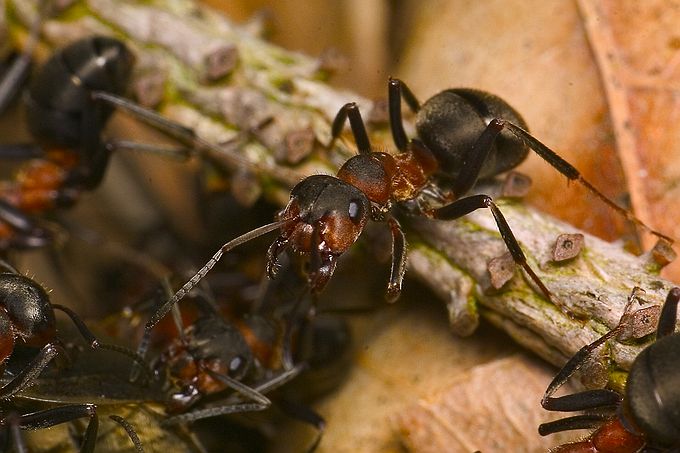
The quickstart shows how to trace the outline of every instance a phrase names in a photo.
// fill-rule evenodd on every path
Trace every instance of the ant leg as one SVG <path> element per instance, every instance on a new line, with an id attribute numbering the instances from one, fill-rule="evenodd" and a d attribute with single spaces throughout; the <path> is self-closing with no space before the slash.
<path id="1" fill-rule="evenodd" d="M 100 342 L 80 318 L 74 311 L 67 307 L 57 304 L 52 304 L 53 308 L 61 311 L 69 317 L 81 335 L 88 343 L 92 349 L 100 349 L 107 350 L 121 354 L 129 358 L 135 363 L 142 366 L 148 376 L 149 375 L 150 366 L 139 354 L 125 347 L 113 344 Z"/>
<path id="2" fill-rule="evenodd" d="M 253 162 L 237 152 L 236 146 L 227 147 L 218 145 L 204 139 L 197 134 L 195 130 L 168 119 L 154 111 L 144 108 L 125 98 L 104 91 L 93 91 L 91 96 L 95 104 L 105 103 L 109 106 L 123 110 L 135 118 L 144 123 L 191 148 L 190 155 L 199 154 L 221 165 L 226 166 L 232 169 L 245 168 L 258 172 L 263 172 L 266 168 L 267 173 L 283 181 L 293 184 L 300 179 L 289 171 Z M 257 127 L 267 125 L 263 123 Z"/>
<path id="3" fill-rule="evenodd" d="M 677 309 L 680 298 L 680 288 L 675 287 L 670 290 L 662 309 L 659 319 L 657 328 L 656 337 L 657 339 L 671 334 L 674 332 L 677 318 Z"/>
<path id="4" fill-rule="evenodd" d="M 620 321 L 617 326 L 593 342 L 581 348 L 564 366 L 558 373 L 549 385 L 541 401 L 542 408 L 552 411 L 577 411 L 600 408 L 618 407 L 623 399 L 619 393 L 606 389 L 592 390 L 555 398 L 551 396 L 579 369 L 583 366 L 587 357 L 591 355 L 594 350 L 618 334 L 628 321 L 629 317 L 628 313 L 634 299 L 636 299 L 639 288 L 635 288 L 629 298 Z M 562 419 L 552 422 L 539 425 L 539 433 L 543 436 L 561 431 L 586 428 L 590 428 L 598 424 L 607 417 L 603 415 L 586 414 Z M 680 290 L 671 292 L 674 298 L 680 296 Z"/>
<path id="5" fill-rule="evenodd" d="M 389 302 L 395 302 L 399 297 L 401 291 L 403 279 L 406 269 L 406 239 L 399 223 L 394 217 L 390 217 L 387 221 L 392 235 L 392 248 L 391 253 L 392 259 L 390 275 L 386 297 Z"/>
<path id="6" fill-rule="evenodd" d="M 38 7 L 38 13 L 32 23 L 26 43 L 21 53 L 16 57 L 0 82 L 0 112 L 6 111 L 8 107 L 17 97 L 22 88 L 26 83 L 29 74 L 32 61 L 32 56 L 39 39 L 40 29 L 45 13 L 45 5 L 46 1 L 40 1 Z"/>
<path id="7" fill-rule="evenodd" d="M 103 103 L 116 108 L 123 110 L 140 121 L 176 140 L 191 147 L 191 149 L 183 148 L 176 150 L 182 159 L 184 154 L 191 156 L 202 150 L 208 150 L 219 155 L 223 160 L 227 159 L 232 167 L 242 167 L 259 169 L 260 167 L 239 154 L 205 140 L 198 136 L 195 130 L 168 119 L 154 111 L 145 108 L 123 97 L 102 91 L 95 91 L 90 94 L 97 105 Z"/>
<path id="8" fill-rule="evenodd" d="M 51 360 L 55 358 L 60 353 L 64 353 L 63 348 L 55 343 L 47 343 L 40 351 L 32 361 L 6 384 L 0 388 L 0 399 L 6 399 L 10 398 L 30 385 L 35 378 L 44 370 Z"/>
<path id="9" fill-rule="evenodd" d="M 312 426 L 316 429 L 317 433 L 312 444 L 304 451 L 307 453 L 312 453 L 317 449 L 322 439 L 325 430 L 326 422 L 324 418 L 308 407 L 287 399 L 283 399 L 277 402 L 277 405 L 285 414 L 294 419 Z"/>
<path id="10" fill-rule="evenodd" d="M 93 91 L 91 94 L 93 100 L 99 104 L 104 103 L 113 107 L 122 109 L 136 118 L 154 128 L 180 141 L 193 145 L 197 138 L 196 132 L 192 129 L 170 120 L 155 112 L 145 108 L 123 97 L 102 91 Z"/>
<path id="11" fill-rule="evenodd" d="M 599 426 L 610 417 L 603 414 L 584 414 L 571 417 L 568 417 L 539 425 L 538 431 L 541 436 L 546 436 L 554 433 L 571 430 L 582 429 L 591 429 Z"/>
<path id="12" fill-rule="evenodd" d="M 614 406 L 620 403 L 622 397 L 618 393 L 607 389 L 591 390 L 561 397 L 553 398 L 552 396 L 571 376 L 585 364 L 587 358 L 599 347 L 612 338 L 616 337 L 622 329 L 626 326 L 630 319 L 629 312 L 633 303 L 637 298 L 641 288 L 635 287 L 632 291 L 625 306 L 623 314 L 618 324 L 608 332 L 591 343 L 584 346 L 572 356 L 553 379 L 546 390 L 541 402 L 542 408 L 552 411 L 576 411 L 606 406 Z"/>
<path id="13" fill-rule="evenodd" d="M 80 453 L 93 453 L 95 448 L 99 423 L 95 404 L 80 404 L 58 407 L 44 410 L 20 416 L 19 423 L 22 430 L 32 430 L 48 428 L 54 426 L 65 423 L 81 418 L 88 417 L 90 420 L 87 426 L 80 449 Z"/>
<path id="14" fill-rule="evenodd" d="M 120 425 L 126 432 L 128 436 L 134 444 L 135 450 L 139 453 L 143 453 L 144 451 L 143 447 L 138 435 L 134 429 L 131 424 L 121 417 L 117 415 L 110 415 L 109 418 Z"/>
<path id="15" fill-rule="evenodd" d="M 469 149 L 464 157 L 462 167 L 452 184 L 451 189 L 456 197 L 462 196 L 470 191 L 478 179 L 483 165 L 493 148 L 494 142 L 502 130 L 502 127 L 497 127 L 496 119 L 489 124 L 478 138 L 472 147 Z"/>
<path id="16" fill-rule="evenodd" d="M 496 136 L 504 128 L 508 130 L 549 164 L 558 171 L 569 179 L 577 181 L 606 204 L 628 220 L 654 235 L 671 243 L 675 242 L 672 238 L 652 229 L 639 219 L 631 212 L 623 208 L 615 203 L 602 193 L 586 180 L 585 180 L 577 169 L 541 142 L 520 127 L 500 118 L 496 118 L 489 123 L 487 129 L 497 130 Z M 465 175 L 465 167 L 474 165 L 467 161 L 460 173 Z M 465 159 L 469 161 L 472 159 Z"/>
<path id="17" fill-rule="evenodd" d="M 4 445 L 1 447 L 9 449 L 9 440 L 13 442 L 14 449 L 16 453 L 28 453 L 22 434 L 21 435 L 20 415 L 13 411 L 0 420 L 0 425 L 7 425 L 7 436 L 2 443 Z"/>
<path id="18" fill-rule="evenodd" d="M 102 141 L 101 135 L 104 125 L 102 120 L 103 116 L 103 110 L 105 106 L 97 102 L 92 103 L 85 103 L 80 124 L 81 130 L 82 143 L 81 147 L 85 152 L 80 153 L 81 159 L 76 170 L 70 178 L 70 182 L 80 185 L 89 190 L 96 188 L 102 181 L 110 156 L 110 152 Z"/>
<path id="19" fill-rule="evenodd" d="M 332 139 L 329 148 L 333 145 L 334 141 L 340 136 L 346 120 L 349 118 L 351 128 L 358 150 L 359 154 L 370 154 L 372 150 L 369 138 L 357 104 L 352 102 L 341 107 L 333 121 L 331 129 L 332 135 Z"/>
<path id="20" fill-rule="evenodd" d="M 12 246 L 22 248 L 38 248 L 43 247 L 54 242 L 54 232 L 46 228 L 39 226 L 36 221 L 23 212 L 4 200 L 0 200 L 0 221 L 8 225 L 18 234 L 10 240 Z"/>
<path id="21" fill-rule="evenodd" d="M 474 195 L 457 200 L 441 208 L 434 210 L 433 215 L 434 219 L 447 220 L 453 220 L 464 216 L 478 209 L 484 208 L 488 208 L 493 215 L 502 238 L 511 254 L 515 263 L 521 266 L 539 288 L 546 298 L 551 302 L 561 308 L 562 305 L 553 300 L 550 292 L 528 264 L 525 256 L 518 242 L 508 224 L 505 218 L 489 196 L 485 195 Z"/>
<path id="22" fill-rule="evenodd" d="M 394 79 L 390 77 L 388 83 L 388 107 L 390 122 L 390 126 L 395 144 L 400 151 L 405 151 L 409 141 L 404 129 L 403 124 L 401 110 L 401 102 L 403 98 L 412 111 L 416 114 L 420 109 L 420 103 L 412 92 L 404 82 L 398 79 Z"/>
<path id="23" fill-rule="evenodd" d="M 81 154 L 85 156 L 90 156 L 88 161 L 82 162 L 79 167 L 80 172 L 76 177 L 78 183 L 89 189 L 97 187 L 103 178 L 111 153 L 116 150 L 123 149 L 129 149 L 156 153 L 181 159 L 186 159 L 193 154 L 192 150 L 183 147 L 173 148 L 121 141 L 102 142 L 101 133 L 104 126 L 102 122 L 104 108 L 110 107 L 119 108 L 129 113 L 141 121 L 177 140 L 194 145 L 199 141 L 193 130 L 165 118 L 157 113 L 142 107 L 124 98 L 103 91 L 95 91 L 91 93 L 92 103 L 86 103 L 86 108 L 82 115 L 81 128 L 81 135 L 83 139 L 82 148 L 89 151 Z"/>
<path id="24" fill-rule="evenodd" d="M 14 144 L 0 144 L 0 159 L 7 160 L 25 160 L 37 158 L 41 158 L 45 156 L 45 150 L 44 148 L 33 143 L 18 143 Z"/>

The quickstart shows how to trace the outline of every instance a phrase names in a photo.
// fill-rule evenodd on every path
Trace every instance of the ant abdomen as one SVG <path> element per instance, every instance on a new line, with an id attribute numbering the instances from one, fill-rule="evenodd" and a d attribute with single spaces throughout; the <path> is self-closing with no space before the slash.
<path id="1" fill-rule="evenodd" d="M 27 98 L 27 122 L 31 133 L 39 140 L 53 146 L 76 147 L 81 146 L 83 139 L 82 121 L 85 114 L 94 114 L 100 126 L 105 123 L 112 110 L 109 106 L 101 107 L 95 112 L 94 101 L 90 94 L 95 91 L 103 91 L 121 96 L 128 85 L 134 61 L 133 55 L 121 41 L 107 37 L 97 36 L 77 41 L 55 53 L 41 68 L 31 81 Z"/>
<path id="2" fill-rule="evenodd" d="M 528 127 L 519 113 L 500 97 L 480 90 L 470 89 L 448 89 L 437 94 L 425 102 L 417 113 L 416 120 L 416 128 L 419 138 L 436 157 L 440 166 L 440 171 L 453 179 L 457 177 L 467 156 L 491 120 L 500 117 L 528 131 Z M 481 169 L 478 179 L 488 179 L 514 168 L 526 158 L 529 148 L 516 136 L 508 130 L 503 130 L 496 139 L 490 152 Z"/>
<path id="3" fill-rule="evenodd" d="M 634 420 L 639 429 L 660 445 L 676 445 L 680 436 L 680 428 L 676 422 L 680 417 L 680 394 L 677 390 L 680 386 L 680 375 L 676 370 L 677 365 L 680 361 L 680 342 L 677 334 L 660 338 L 640 353 L 635 362 L 637 366 L 631 367 L 626 390 L 626 402 L 629 412 L 634 415 Z"/>

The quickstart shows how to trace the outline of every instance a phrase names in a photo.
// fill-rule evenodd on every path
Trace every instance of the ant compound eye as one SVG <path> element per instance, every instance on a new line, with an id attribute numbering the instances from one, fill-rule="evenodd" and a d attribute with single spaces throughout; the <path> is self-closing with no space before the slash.
<path id="1" fill-rule="evenodd" d="M 350 218 L 353 222 L 358 223 L 362 218 L 364 214 L 362 206 L 360 202 L 352 200 L 354 201 L 350 201 L 348 208 L 348 214 Z"/>
<path id="2" fill-rule="evenodd" d="M 229 366 L 229 374 L 232 375 L 236 375 L 241 373 L 246 365 L 246 360 L 241 356 L 236 356 L 230 361 Z"/>

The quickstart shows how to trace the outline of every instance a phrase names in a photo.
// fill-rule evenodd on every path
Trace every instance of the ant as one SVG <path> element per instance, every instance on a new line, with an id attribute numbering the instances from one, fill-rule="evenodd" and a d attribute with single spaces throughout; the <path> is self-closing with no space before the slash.
<path id="1" fill-rule="evenodd" d="M 0 400 L 8 400 L 15 397 L 35 383 L 36 379 L 56 356 L 60 354 L 68 358 L 62 341 L 57 337 L 55 309 L 66 314 L 92 349 L 104 349 L 119 353 L 134 361 L 143 362 L 141 358 L 133 352 L 119 346 L 101 342 L 96 338 L 77 314 L 67 307 L 51 303 L 48 295 L 44 288 L 33 280 L 21 274 L 9 264 L 0 259 L 0 266 L 4 270 L 0 275 L 0 370 L 8 377 L 0 388 Z M 84 417 L 90 419 L 81 451 L 86 452 L 92 451 L 98 423 L 97 419 L 96 406 L 92 404 L 74 404 L 66 406 L 18 416 L 12 410 L 9 415 L 0 418 L 0 425 L 5 425 L 13 432 L 17 450 L 21 452 L 21 439 L 17 434 L 20 429 L 35 429 L 51 426 Z M 23 364 L 18 371 L 9 366 L 15 357 L 20 346 L 31 348 L 41 348 L 27 364 Z M 129 432 L 129 425 L 123 420 L 115 420 Z"/>
<path id="2" fill-rule="evenodd" d="M 153 379 L 138 385 L 150 389 L 146 399 L 162 404 L 165 414 L 159 425 L 166 428 L 198 422 L 220 416 L 263 411 L 273 406 L 282 410 L 284 414 L 311 425 L 316 429 L 317 435 L 309 451 L 313 451 L 320 442 L 324 427 L 324 420 L 310 409 L 286 398 L 289 393 L 276 396 L 275 401 L 266 395 L 302 376 L 313 379 L 309 372 L 323 374 L 331 369 L 327 362 L 346 356 L 349 334 L 346 325 L 335 321 L 314 323 L 299 336 L 308 348 L 295 356 L 296 364 L 284 364 L 281 328 L 276 321 L 257 315 L 225 318 L 218 309 L 212 294 L 206 290 L 193 294 L 191 307 L 197 310 L 188 310 L 173 318 L 177 332 L 174 337 L 168 337 L 168 326 L 159 324 L 153 332 L 146 330 L 137 352 L 142 356 L 146 354 L 150 344 L 154 344 L 157 354 L 152 363 Z M 340 355 L 329 358 L 330 350 Z M 135 372 L 130 378 L 137 380 Z"/>
<path id="3" fill-rule="evenodd" d="M 386 299 L 394 302 L 399 296 L 406 267 L 406 238 L 393 211 L 396 206 L 414 214 L 441 220 L 455 220 L 483 207 L 490 210 L 515 263 L 522 267 L 546 298 L 562 308 L 531 267 L 505 218 L 490 196 L 482 194 L 461 197 L 473 188 L 478 179 L 488 179 L 516 167 L 532 150 L 570 180 L 576 180 L 628 219 L 666 241 L 673 242 L 671 238 L 649 228 L 631 213 L 615 204 L 585 180 L 575 168 L 528 133 L 521 115 L 500 98 L 482 91 L 470 89 L 450 89 L 439 93 L 421 105 L 408 87 L 398 79 L 390 79 L 388 93 L 389 115 L 393 140 L 400 153 L 392 154 L 374 151 L 357 105 L 349 102 L 340 109 L 332 124 L 332 144 L 341 134 L 344 124 L 348 119 L 359 152 L 343 164 L 336 176 L 314 175 L 305 178 L 292 189 L 288 205 L 279 213 L 275 222 L 254 229 L 224 244 L 190 280 L 152 316 L 146 327 L 152 327 L 207 274 L 226 252 L 252 239 L 279 229 L 279 235 L 267 252 L 267 273 L 272 278 L 276 275 L 279 256 L 286 250 L 301 258 L 306 264 L 309 285 L 313 293 L 319 293 L 333 275 L 338 259 L 359 237 L 369 220 L 387 222 L 392 238 L 392 261 Z M 402 98 L 416 115 L 417 138 L 409 139 L 404 130 L 401 110 Z M 422 198 L 433 193 L 449 204 L 435 209 L 428 207 Z"/>
<path id="4" fill-rule="evenodd" d="M 609 389 L 590 390 L 560 397 L 552 396 L 584 363 L 594 350 L 609 340 L 618 336 L 636 314 L 627 313 L 633 301 L 637 296 L 637 287 L 631 295 L 623 315 L 617 326 L 598 339 L 580 349 L 558 373 L 548 387 L 541 402 L 542 407 L 551 411 L 569 411 L 594 410 L 594 413 L 569 417 L 540 425 L 539 432 L 542 436 L 568 430 L 598 427 L 586 440 L 560 446 L 550 451 L 555 453 L 584 452 L 602 453 L 611 452 L 676 452 L 680 447 L 680 432 L 678 428 L 678 406 L 680 402 L 680 392 L 676 384 L 677 378 L 676 364 L 680 362 L 680 333 L 674 333 L 677 315 L 677 307 L 680 300 L 680 288 L 674 287 L 669 291 L 661 312 L 656 331 L 656 340 L 638 355 L 631 366 L 624 395 Z"/>
<path id="5" fill-rule="evenodd" d="M 0 158 L 15 159 L 30 159 L 13 180 L 0 186 L 0 241 L 7 245 L 22 248 L 42 247 L 52 241 L 54 234 L 49 228 L 41 226 L 30 216 L 74 204 L 84 192 L 94 190 L 101 184 L 112 153 L 122 149 L 148 151 L 184 160 L 191 158 L 199 149 L 225 153 L 220 148 L 198 137 L 194 130 L 173 122 L 124 98 L 134 65 L 134 55 L 122 41 L 111 37 L 94 36 L 78 40 L 54 52 L 32 77 L 24 99 L 28 128 L 37 143 L 0 145 Z M 104 139 L 103 131 L 114 109 L 120 109 L 189 147 L 163 147 L 121 140 Z M 38 39 L 40 16 L 33 25 L 28 43 L 0 84 L 0 109 L 4 108 L 16 94 L 28 71 L 31 53 Z M 246 163 L 243 159 L 232 155 L 235 162 Z"/>

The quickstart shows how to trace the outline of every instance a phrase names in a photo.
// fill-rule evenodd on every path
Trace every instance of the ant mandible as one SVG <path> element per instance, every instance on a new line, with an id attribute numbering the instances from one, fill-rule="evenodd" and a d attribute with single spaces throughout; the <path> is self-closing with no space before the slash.
<path id="1" fill-rule="evenodd" d="M 225 252 L 256 237 L 278 229 L 280 234 L 267 252 L 267 271 L 270 277 L 275 277 L 278 257 L 285 249 L 307 260 L 308 278 L 311 290 L 316 293 L 322 290 L 333 274 L 339 257 L 357 240 L 369 220 L 387 222 L 392 236 L 392 261 L 387 293 L 388 301 L 396 300 L 400 293 L 406 266 L 406 239 L 399 223 L 392 213 L 394 205 L 402 206 L 414 214 L 441 220 L 454 220 L 484 207 L 491 211 L 501 235 L 515 262 L 522 267 L 548 300 L 560 306 L 528 263 L 524 254 L 501 211 L 489 196 L 483 194 L 460 197 L 470 191 L 478 179 L 488 179 L 513 168 L 525 159 L 530 149 L 571 180 L 576 180 L 627 218 L 668 242 L 674 242 L 671 238 L 652 230 L 631 213 L 615 204 L 585 180 L 575 168 L 527 132 L 525 123 L 518 112 L 497 96 L 474 89 L 452 89 L 441 92 L 421 105 L 408 87 L 398 79 L 390 79 L 388 95 L 389 115 L 393 139 L 400 152 L 394 155 L 373 150 L 357 105 L 349 102 L 340 109 L 332 124 L 332 140 L 338 139 L 348 119 L 359 153 L 345 162 L 336 175 L 311 175 L 300 182 L 292 189 L 289 203 L 279 214 L 276 222 L 257 228 L 227 243 L 150 319 L 149 326 L 154 324 L 207 274 Z M 417 199 L 427 187 L 450 190 L 450 195 L 443 198 L 452 202 L 436 209 L 421 208 Z M 416 129 L 419 138 L 408 139 L 403 126 L 401 108 L 402 98 L 416 114 Z"/>
<path id="2" fill-rule="evenodd" d="M 635 290 L 631 296 L 619 324 L 613 329 L 592 343 L 581 348 L 564 366 L 549 385 L 541 402 L 542 407 L 551 411 L 571 411 L 594 410 L 595 413 L 574 416 L 539 425 L 539 434 L 545 435 L 568 430 L 598 427 L 586 440 L 560 446 L 550 452 L 570 453 L 585 452 L 602 453 L 613 452 L 622 453 L 644 451 L 677 451 L 680 446 L 680 431 L 678 427 L 678 411 L 680 407 L 680 389 L 677 384 L 678 374 L 677 365 L 680 361 L 680 333 L 674 333 L 676 322 L 678 303 L 680 299 L 680 288 L 674 287 L 669 292 L 663 306 L 656 331 L 656 341 L 644 349 L 636 358 L 631 366 L 626 385 L 625 395 L 606 389 L 591 390 L 560 397 L 552 396 L 585 362 L 589 355 L 608 340 L 616 337 L 630 323 L 635 313 L 629 315 L 628 311 L 637 294 Z"/>

